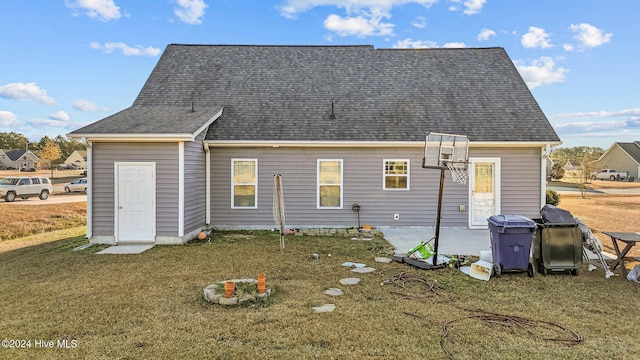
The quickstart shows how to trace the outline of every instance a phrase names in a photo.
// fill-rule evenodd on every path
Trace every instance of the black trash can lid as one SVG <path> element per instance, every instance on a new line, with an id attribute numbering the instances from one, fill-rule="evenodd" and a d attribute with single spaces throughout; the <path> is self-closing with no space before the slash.
<path id="1" fill-rule="evenodd" d="M 544 223 L 556 223 L 573 224 L 577 224 L 574 218 L 569 211 L 562 209 L 550 204 L 546 204 L 541 210 L 540 213 Z"/>

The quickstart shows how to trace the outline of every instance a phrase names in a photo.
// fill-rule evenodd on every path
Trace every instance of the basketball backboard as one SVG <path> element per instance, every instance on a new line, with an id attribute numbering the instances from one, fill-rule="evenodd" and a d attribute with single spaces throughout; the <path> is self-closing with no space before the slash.
<path id="1" fill-rule="evenodd" d="M 422 168 L 434 168 L 439 169 L 448 168 L 448 163 L 464 163 L 468 162 L 468 150 L 469 142 L 466 135 L 459 135 L 439 133 L 429 132 L 426 135 L 423 161 Z"/>

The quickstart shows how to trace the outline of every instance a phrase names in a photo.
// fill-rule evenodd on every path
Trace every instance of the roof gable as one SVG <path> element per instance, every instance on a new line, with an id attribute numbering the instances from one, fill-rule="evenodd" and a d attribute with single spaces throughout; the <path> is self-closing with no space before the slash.
<path id="1" fill-rule="evenodd" d="M 3 149 L 2 151 L 7 157 L 10 161 L 17 161 L 24 155 L 28 156 L 28 157 L 37 161 L 39 161 L 39 159 L 32 151 L 28 150 L 13 150 Z"/>
<path id="2" fill-rule="evenodd" d="M 423 141 L 426 131 L 466 134 L 471 141 L 522 142 L 546 142 L 559 143 L 559 139 L 503 48 L 423 49 L 375 49 L 370 46 L 280 46 L 168 45 L 132 106 L 122 112 L 71 133 L 144 133 L 160 129 L 175 132 L 189 124 L 203 123 L 207 116 L 199 117 L 189 113 L 192 103 L 196 111 L 210 116 L 224 106 L 224 112 L 209 128 L 206 139 L 228 141 Z"/>
<path id="3" fill-rule="evenodd" d="M 615 143 L 625 152 L 637 163 L 640 164 L 640 140 L 639 142 L 623 143 Z"/>

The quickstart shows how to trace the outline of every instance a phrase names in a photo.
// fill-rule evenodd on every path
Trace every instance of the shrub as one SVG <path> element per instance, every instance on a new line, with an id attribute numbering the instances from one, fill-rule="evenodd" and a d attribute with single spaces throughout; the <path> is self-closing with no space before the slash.
<path id="1" fill-rule="evenodd" d="M 556 206 L 559 202 L 560 200 L 560 196 L 557 192 L 553 190 L 547 189 L 546 192 L 546 203 L 549 204 Z"/>

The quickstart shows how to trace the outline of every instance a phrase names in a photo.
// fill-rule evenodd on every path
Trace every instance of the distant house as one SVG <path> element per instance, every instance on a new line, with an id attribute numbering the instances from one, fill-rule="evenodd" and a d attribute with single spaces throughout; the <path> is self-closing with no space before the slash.
<path id="1" fill-rule="evenodd" d="M 12 150 L 2 149 L 0 152 L 0 168 L 9 168 L 18 170 L 21 169 L 32 169 L 36 167 L 40 160 L 34 153 L 29 150 Z"/>
<path id="2" fill-rule="evenodd" d="M 75 150 L 64 162 L 64 164 L 68 165 L 72 165 L 77 169 L 86 169 L 87 167 L 87 151 L 85 150 Z"/>
<path id="3" fill-rule="evenodd" d="M 633 142 L 616 142 L 607 149 L 600 158 L 596 161 L 600 168 L 608 168 L 620 171 L 626 171 L 629 173 L 629 177 L 633 177 L 635 181 L 639 181 L 640 169 L 640 141 Z"/>
<path id="4" fill-rule="evenodd" d="M 470 141 L 469 184 L 461 185 L 447 180 L 442 209 L 442 227 L 487 230 L 487 217 L 496 214 L 517 214 L 537 218 L 545 200 L 547 148 L 560 144 L 560 140 L 503 48 L 420 49 L 375 49 L 371 46 L 262 46 L 168 45 L 131 107 L 72 132 L 68 135 L 87 144 L 88 178 L 93 187 L 88 190 L 87 235 L 91 242 L 110 244 L 133 242 L 176 244 L 187 242 L 206 226 L 218 229 L 267 229 L 275 227 L 272 213 L 273 175 L 282 174 L 288 228 L 344 228 L 358 226 L 352 205 L 360 205 L 359 215 L 362 223 L 381 228 L 395 226 L 433 226 L 436 216 L 440 171 L 421 168 L 426 132 L 467 135 Z"/>

